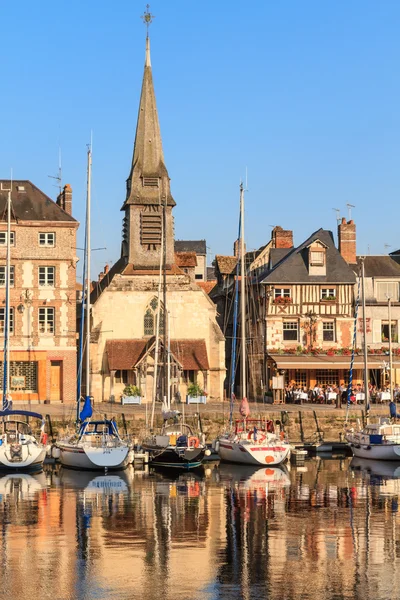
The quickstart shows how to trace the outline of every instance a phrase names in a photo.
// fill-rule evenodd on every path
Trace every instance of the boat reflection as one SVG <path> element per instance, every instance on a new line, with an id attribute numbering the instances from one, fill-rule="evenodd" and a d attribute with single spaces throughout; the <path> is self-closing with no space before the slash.
<path id="1" fill-rule="evenodd" d="M 353 457 L 350 466 L 352 470 L 360 470 L 368 474 L 371 474 L 383 478 L 392 479 L 396 479 L 400 478 L 400 462 L 391 461 L 387 461 L 364 459 Z"/>
<path id="2" fill-rule="evenodd" d="M 101 494 L 105 495 L 115 493 L 121 493 L 126 494 L 129 490 L 129 486 L 133 478 L 133 471 L 132 467 L 128 467 L 127 469 L 118 473 L 99 475 L 98 472 L 83 471 L 79 471 L 61 468 L 59 474 L 58 484 L 66 488 L 82 490 L 87 494 Z"/>
<path id="3" fill-rule="evenodd" d="M 279 489 L 289 487 L 291 483 L 289 474 L 285 466 L 256 468 L 246 465 L 238 465 L 225 463 L 221 463 L 215 471 L 214 475 L 217 481 L 225 484 L 238 486 L 242 490 L 271 489 Z"/>

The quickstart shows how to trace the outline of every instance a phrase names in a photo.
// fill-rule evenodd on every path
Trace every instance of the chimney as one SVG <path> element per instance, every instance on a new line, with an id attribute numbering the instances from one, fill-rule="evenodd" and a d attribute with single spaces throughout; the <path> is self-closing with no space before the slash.
<path id="1" fill-rule="evenodd" d="M 72 215 L 72 189 L 70 184 L 66 184 L 61 192 L 57 198 L 56 202 L 67 214 Z"/>
<path id="2" fill-rule="evenodd" d="M 277 226 L 272 229 L 271 237 L 273 244 L 275 248 L 293 248 L 293 232 L 290 230 L 284 230 L 281 226 Z"/>
<path id="3" fill-rule="evenodd" d="M 338 226 L 338 239 L 339 251 L 343 258 L 350 264 L 356 264 L 357 260 L 356 255 L 356 226 L 353 220 L 350 220 L 347 222 L 344 216 Z"/>
<path id="4" fill-rule="evenodd" d="M 240 244 L 240 239 L 237 239 L 234 243 L 233 250 L 234 256 L 237 258 L 239 258 L 240 254 L 240 248 L 241 242 Z M 244 251 L 246 254 L 246 243 L 244 246 Z"/>

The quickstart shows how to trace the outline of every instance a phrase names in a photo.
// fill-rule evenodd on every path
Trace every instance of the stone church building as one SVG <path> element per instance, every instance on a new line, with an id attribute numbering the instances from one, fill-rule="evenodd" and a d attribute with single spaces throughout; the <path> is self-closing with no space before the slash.
<path id="1" fill-rule="evenodd" d="M 173 210 L 176 204 L 170 191 L 170 181 L 164 159 L 155 95 L 153 86 L 149 39 L 147 37 L 145 64 L 131 169 L 126 184 L 126 197 L 121 210 L 124 212 L 121 257 L 103 276 L 92 291 L 91 300 L 92 304 L 91 367 L 92 394 L 96 400 L 107 401 L 113 396 L 117 402 L 126 384 L 131 383 L 141 387 L 143 402 L 152 402 L 155 363 L 158 302 L 160 296 L 158 369 L 157 374 L 157 396 L 160 400 L 166 392 L 162 385 L 164 364 L 163 327 L 163 287 L 159 297 L 161 253 L 165 242 L 166 305 L 168 328 L 170 333 L 171 397 L 184 399 L 188 384 L 197 382 L 212 399 L 222 399 L 225 374 L 225 347 L 224 337 L 216 320 L 216 307 L 203 290 L 180 264 L 174 250 L 174 229 Z M 165 210 L 165 241 L 163 237 L 163 210 Z"/>

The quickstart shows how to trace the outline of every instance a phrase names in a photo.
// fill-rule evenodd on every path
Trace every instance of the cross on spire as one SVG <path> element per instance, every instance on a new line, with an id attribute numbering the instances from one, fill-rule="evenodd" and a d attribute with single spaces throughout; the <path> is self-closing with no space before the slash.
<path id="1" fill-rule="evenodd" d="M 149 36 L 149 27 L 155 17 L 155 16 L 150 13 L 150 6 L 151 5 L 147 4 L 146 9 L 141 17 L 147 29 L 147 39 Z"/>

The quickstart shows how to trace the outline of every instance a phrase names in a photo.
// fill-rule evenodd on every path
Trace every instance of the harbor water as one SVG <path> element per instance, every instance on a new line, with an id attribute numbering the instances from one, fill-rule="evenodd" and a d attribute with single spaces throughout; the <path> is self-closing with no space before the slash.
<path id="1" fill-rule="evenodd" d="M 399 515 L 400 465 L 350 459 L 308 459 L 303 467 L 253 469 L 244 466 L 209 464 L 198 472 L 172 473 L 127 470 L 117 474 L 80 473 L 51 467 L 38 475 L 8 474 L 0 477 L 1 538 L 0 542 L 1 598 L 20 600 L 33 595 L 43 600 L 134 600 L 238 599 L 299 600 L 387 600 L 400 597 L 400 519 Z"/>

